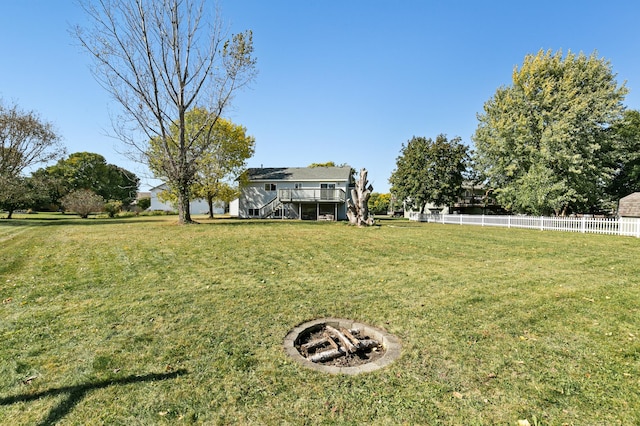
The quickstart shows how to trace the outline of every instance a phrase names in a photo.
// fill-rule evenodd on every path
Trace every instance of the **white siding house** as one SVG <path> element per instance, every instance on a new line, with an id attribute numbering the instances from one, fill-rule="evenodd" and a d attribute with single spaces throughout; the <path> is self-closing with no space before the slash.
<path id="1" fill-rule="evenodd" d="M 169 203 L 163 202 L 159 200 L 158 195 L 162 192 L 168 189 L 167 184 L 162 184 L 150 189 L 151 196 L 150 197 L 150 205 L 149 210 L 154 211 L 176 211 L 176 207 Z M 208 214 L 208 206 L 206 200 L 202 199 L 196 199 L 190 201 L 190 210 L 191 214 Z M 224 214 L 224 205 L 220 203 L 214 203 L 213 214 Z"/>
<path id="2" fill-rule="evenodd" d="M 287 218 L 309 220 L 346 220 L 346 205 L 347 199 L 350 195 L 350 186 L 352 182 L 351 167 L 341 167 L 272 168 L 251 168 L 247 170 L 248 184 L 242 188 L 240 198 L 230 206 L 231 214 L 244 218 Z"/>

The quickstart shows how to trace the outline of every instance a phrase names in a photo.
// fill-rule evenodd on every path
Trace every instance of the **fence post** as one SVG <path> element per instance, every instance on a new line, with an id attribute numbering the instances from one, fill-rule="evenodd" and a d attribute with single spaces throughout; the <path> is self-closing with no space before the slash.
<path id="1" fill-rule="evenodd" d="M 543 231 L 544 231 L 544 216 L 540 216 L 540 230 Z"/>
<path id="2" fill-rule="evenodd" d="M 581 219 L 581 232 L 584 233 L 586 232 L 586 217 L 583 215 Z"/>
<path id="3" fill-rule="evenodd" d="M 617 227 L 614 229 L 617 229 L 617 233 L 616 233 L 618 236 L 622 236 L 623 234 L 623 226 L 620 218 L 619 217 L 615 219 Z"/>

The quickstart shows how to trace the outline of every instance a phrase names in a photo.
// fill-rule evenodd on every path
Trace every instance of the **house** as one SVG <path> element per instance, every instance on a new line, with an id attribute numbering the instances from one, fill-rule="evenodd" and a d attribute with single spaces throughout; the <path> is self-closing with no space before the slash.
<path id="1" fill-rule="evenodd" d="M 631 194 L 620 199 L 619 203 L 618 212 L 618 216 L 622 218 L 640 218 L 640 192 L 636 192 Z"/>
<path id="2" fill-rule="evenodd" d="M 132 201 L 131 206 L 134 207 L 139 205 L 140 201 L 146 199 L 150 199 L 151 197 L 151 192 L 147 191 L 138 191 L 136 194 L 136 199 Z"/>
<path id="3" fill-rule="evenodd" d="M 484 184 L 475 184 L 470 181 L 464 181 L 462 185 L 463 193 L 453 205 L 450 210 L 454 213 L 461 214 L 503 214 L 507 212 L 498 204 L 492 190 L 487 188 Z"/>
<path id="4" fill-rule="evenodd" d="M 241 190 L 241 195 L 230 207 L 230 213 L 241 218 L 287 218 L 307 220 L 347 220 L 347 200 L 350 195 L 350 187 L 352 183 L 352 167 L 338 167 L 251 168 L 246 171 L 246 183 Z"/>
<path id="5" fill-rule="evenodd" d="M 154 211 L 176 211 L 176 207 L 170 203 L 161 201 L 157 196 L 162 192 L 168 190 L 168 186 L 164 183 L 150 189 L 150 205 L 149 210 Z M 190 212 L 193 214 L 207 214 L 209 209 L 206 200 L 202 199 L 195 199 L 190 201 Z M 225 214 L 225 209 L 223 203 L 217 202 L 214 205 L 213 214 Z"/>
<path id="6" fill-rule="evenodd" d="M 502 207 L 498 205 L 496 199 L 486 187 L 482 184 L 474 184 L 470 181 L 464 181 L 462 184 L 462 194 L 451 206 L 438 206 L 428 202 L 422 213 L 433 214 L 499 214 L 504 213 Z M 410 217 L 412 210 L 405 205 L 405 217 Z"/>

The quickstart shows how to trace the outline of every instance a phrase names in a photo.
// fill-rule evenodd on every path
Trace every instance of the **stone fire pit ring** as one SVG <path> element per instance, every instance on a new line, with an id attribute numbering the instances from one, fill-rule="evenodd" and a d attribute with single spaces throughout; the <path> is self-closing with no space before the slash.
<path id="1" fill-rule="evenodd" d="M 398 338 L 378 328 L 352 320 L 336 318 L 321 318 L 301 324 L 290 331 L 284 339 L 284 349 L 287 354 L 303 366 L 311 369 L 332 374 L 342 374 L 353 375 L 377 370 L 386 366 L 399 357 L 401 350 L 401 344 Z M 338 329 L 355 330 L 359 330 L 361 334 L 369 336 L 380 343 L 384 351 L 381 357 L 366 363 L 360 365 L 347 367 L 343 366 L 325 365 L 313 362 L 304 357 L 297 348 L 302 339 L 315 331 L 320 330 L 326 326 L 330 326 Z"/>

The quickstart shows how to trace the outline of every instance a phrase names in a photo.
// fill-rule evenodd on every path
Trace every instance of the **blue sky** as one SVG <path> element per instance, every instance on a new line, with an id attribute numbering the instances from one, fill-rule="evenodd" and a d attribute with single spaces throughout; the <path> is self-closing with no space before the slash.
<path id="1" fill-rule="evenodd" d="M 256 153 L 247 163 L 251 167 L 305 166 L 315 162 L 334 161 L 369 170 L 369 178 L 377 192 L 389 192 L 389 178 L 401 148 L 413 135 L 434 138 L 441 133 L 460 138 L 469 145 L 477 124 L 476 116 L 498 87 L 510 84 L 513 67 L 521 64 L 525 56 L 541 49 L 593 53 L 610 61 L 619 83 L 625 82 L 630 91 L 625 103 L 629 108 L 640 109 L 640 3 L 633 1 L 542 1 L 530 2 L 494 1 L 268 0 L 219 0 L 220 10 L 231 33 L 252 29 L 259 74 L 252 87 L 238 94 L 225 115 L 256 138 Z M 109 162 L 136 172 L 143 180 L 142 190 L 156 184 L 145 167 L 131 162 L 120 153 L 126 148 L 108 135 L 111 128 L 110 114 L 119 108 L 89 73 L 89 60 L 69 34 L 70 26 L 83 23 L 83 13 L 73 0 L 3 0 L 0 18 L 1 61 L 0 72 L 0 98 L 6 103 L 17 103 L 22 109 L 33 110 L 56 127 L 70 153 L 82 151 L 101 153 Z"/>

